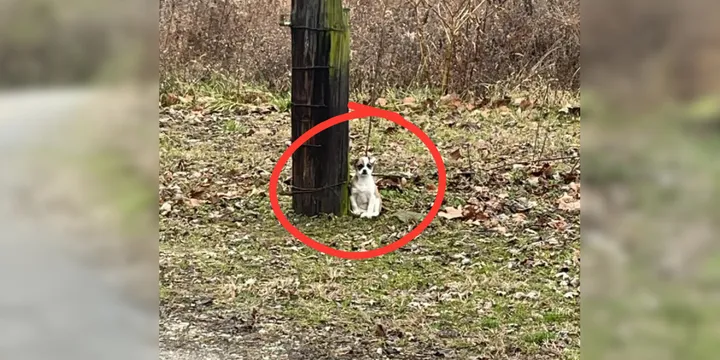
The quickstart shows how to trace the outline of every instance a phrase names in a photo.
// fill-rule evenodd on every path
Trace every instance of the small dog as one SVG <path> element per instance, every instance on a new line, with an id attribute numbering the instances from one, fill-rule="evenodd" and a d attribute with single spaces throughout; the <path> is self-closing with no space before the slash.
<path id="1" fill-rule="evenodd" d="M 362 218 L 370 218 L 378 216 L 381 210 L 381 197 L 372 175 L 374 165 L 377 160 L 373 157 L 368 158 L 364 156 L 358 159 L 355 164 L 355 168 L 356 172 L 351 183 L 351 196 L 350 196 L 352 211 L 353 215 L 358 215 Z"/>

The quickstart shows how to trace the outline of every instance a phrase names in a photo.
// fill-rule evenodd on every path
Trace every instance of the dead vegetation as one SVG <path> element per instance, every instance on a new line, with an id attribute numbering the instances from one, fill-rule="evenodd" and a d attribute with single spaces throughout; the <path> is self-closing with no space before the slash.
<path id="1" fill-rule="evenodd" d="M 488 88 L 501 83 L 508 88 L 549 86 L 555 89 L 574 90 L 579 89 L 579 1 L 547 0 L 543 1 L 451 0 L 436 1 L 416 0 L 351 0 L 343 3 L 351 9 L 351 89 L 361 93 L 381 92 L 389 88 L 422 88 L 437 83 L 443 92 L 472 92 L 479 97 Z M 271 89 L 282 91 L 289 87 L 290 35 L 287 28 L 278 26 L 280 15 L 290 13 L 290 0 L 238 0 L 228 1 L 162 0 L 161 5 L 161 74 L 165 79 L 179 77 L 189 80 L 210 79 L 217 72 L 244 81 L 268 85 Z"/>

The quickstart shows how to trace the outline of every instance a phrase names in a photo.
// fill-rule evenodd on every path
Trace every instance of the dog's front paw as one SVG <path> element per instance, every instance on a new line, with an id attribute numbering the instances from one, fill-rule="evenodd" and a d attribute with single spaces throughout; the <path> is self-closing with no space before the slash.
<path id="1" fill-rule="evenodd" d="M 355 210 L 351 210 L 352 214 L 358 216 L 363 214 L 364 212 L 361 210 L 357 209 Z"/>
<path id="2" fill-rule="evenodd" d="M 376 217 L 380 214 L 372 212 L 371 212 L 365 212 L 360 215 L 363 218 L 368 218 L 368 219 Z"/>

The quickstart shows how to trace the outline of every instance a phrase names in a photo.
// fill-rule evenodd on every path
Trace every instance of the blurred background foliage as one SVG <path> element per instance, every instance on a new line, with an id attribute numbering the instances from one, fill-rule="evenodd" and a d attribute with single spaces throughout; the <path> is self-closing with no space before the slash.
<path id="1" fill-rule="evenodd" d="M 720 214 L 717 198 L 720 193 L 720 164 L 717 155 L 720 151 L 720 81 L 716 74 L 720 64 L 720 24 L 715 19 L 720 3 L 704 0 L 679 1 L 675 0 L 608 0 L 583 2 L 582 15 L 582 100 L 583 114 L 582 139 L 583 200 L 582 219 L 582 359 L 715 359 L 719 350 L 720 308 L 720 242 L 717 237 Z"/>
<path id="2" fill-rule="evenodd" d="M 31 86 L 46 86 L 106 82 L 130 79 L 156 79 L 157 65 L 157 30 L 149 27 L 149 18 L 158 14 L 146 13 L 147 6 L 138 6 L 137 1 L 121 2 L 77 0 L 61 1 L 35 0 L 1 0 L 0 5 L 0 87 Z"/>

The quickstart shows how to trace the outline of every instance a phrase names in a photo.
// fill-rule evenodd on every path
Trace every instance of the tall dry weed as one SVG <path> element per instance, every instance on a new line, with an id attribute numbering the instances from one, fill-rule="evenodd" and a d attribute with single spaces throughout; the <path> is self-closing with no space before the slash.
<path id="1" fill-rule="evenodd" d="M 378 87 L 411 88 L 424 87 L 430 84 L 447 92 L 483 92 L 488 85 L 504 82 L 517 86 L 539 81 L 559 89 L 575 90 L 579 89 L 579 0 L 351 0 L 343 3 L 350 8 L 351 36 L 351 86 L 355 91 L 366 92 Z M 200 80 L 218 72 L 228 74 L 240 80 L 264 83 L 274 89 L 283 90 L 289 86 L 290 36 L 288 29 L 278 25 L 279 16 L 290 12 L 290 0 L 162 0 L 160 26 L 161 76 L 177 76 Z"/>

